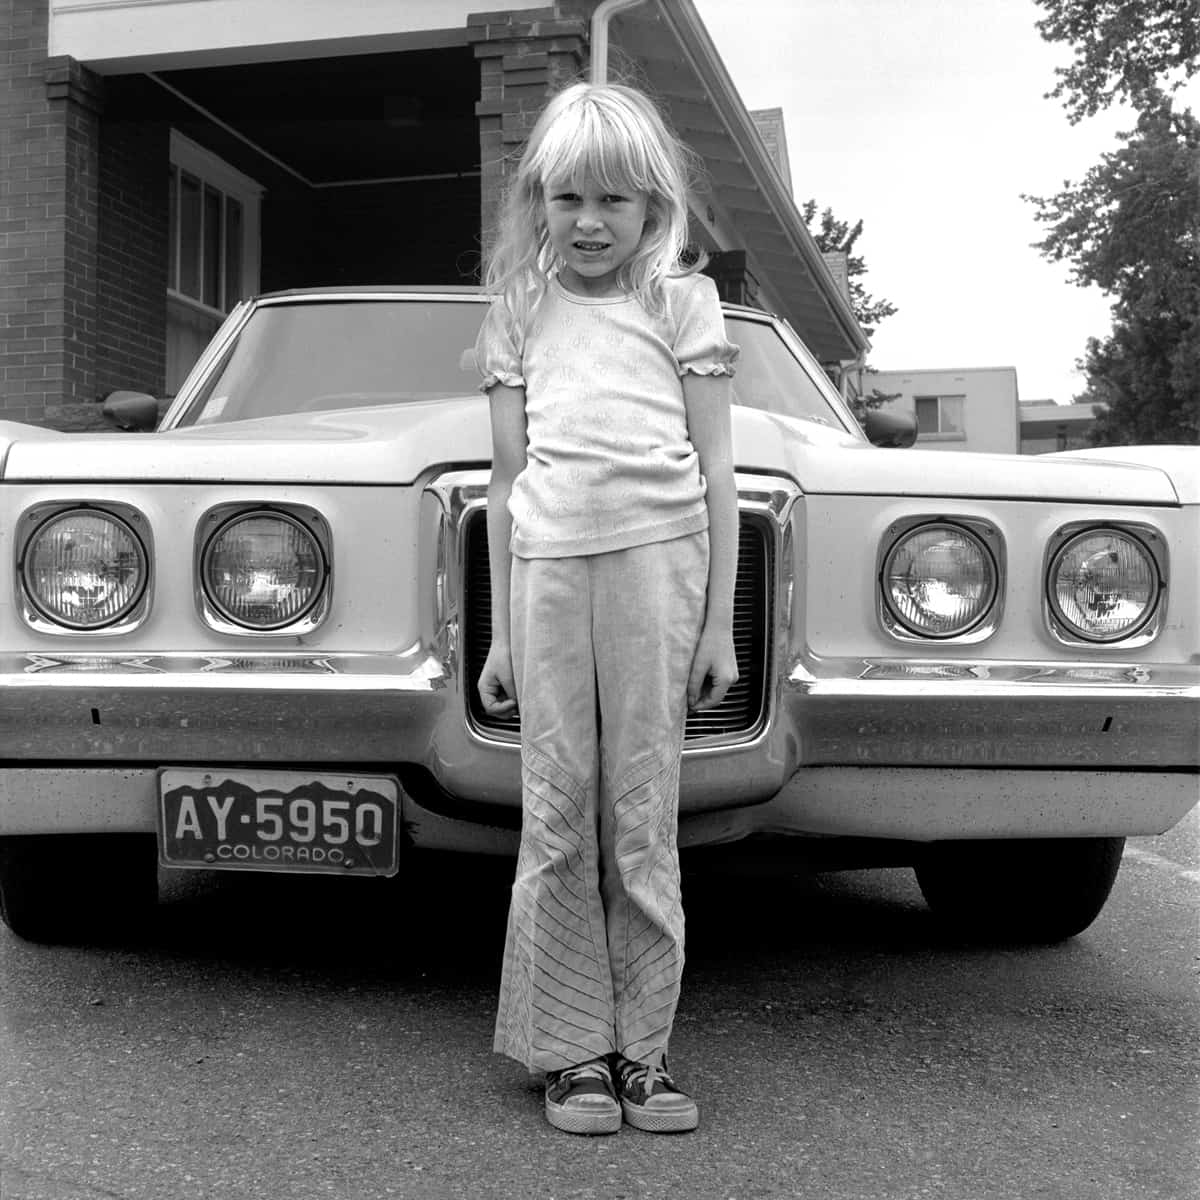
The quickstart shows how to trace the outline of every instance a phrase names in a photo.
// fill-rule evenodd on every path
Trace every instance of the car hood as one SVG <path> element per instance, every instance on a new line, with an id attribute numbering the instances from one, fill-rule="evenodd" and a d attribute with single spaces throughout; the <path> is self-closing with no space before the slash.
<path id="1" fill-rule="evenodd" d="M 1118 462 L 1159 468 L 1169 474 L 1181 501 L 1187 504 L 1200 504 L 1200 446 L 1180 444 L 1117 446 L 1063 452 L 1054 456 L 1060 459 Z"/>
<path id="2" fill-rule="evenodd" d="M 1175 505 L 1181 498 L 1166 467 L 1185 468 L 1182 460 L 1126 461 L 1098 461 L 1094 459 L 954 452 L 914 449 L 883 449 L 820 426 L 744 409 L 735 409 L 735 460 L 740 469 L 774 471 L 781 468 L 809 494 L 827 494 L 1053 500 L 1130 504 Z M 1195 471 L 1195 459 L 1187 465 Z"/>
<path id="3" fill-rule="evenodd" d="M 408 485 L 437 465 L 485 465 L 491 460 L 491 440 L 487 398 L 472 396 L 395 406 L 276 417 L 143 434 L 67 434 L 0 421 L 0 476 L 6 481 L 168 482 L 183 481 Z M 1175 462 L 1107 461 L 1082 457 L 996 455 L 916 450 L 882 450 L 831 428 L 739 408 L 734 419 L 734 458 L 740 470 L 787 474 L 809 494 L 1054 499 L 1135 504 L 1177 504 L 1180 499 L 1166 468 Z"/>
<path id="4" fill-rule="evenodd" d="M 291 415 L 136 434 L 101 433 L 68 435 L 0 422 L 0 471 L 4 480 L 174 481 L 195 480 L 222 482 L 411 484 L 434 463 L 487 464 L 492 454 L 487 400 L 479 395 L 394 406 Z"/>

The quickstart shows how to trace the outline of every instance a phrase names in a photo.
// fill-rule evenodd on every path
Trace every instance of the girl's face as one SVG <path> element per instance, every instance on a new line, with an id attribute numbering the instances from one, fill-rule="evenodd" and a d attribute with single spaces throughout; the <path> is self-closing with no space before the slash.
<path id="1" fill-rule="evenodd" d="M 582 181 L 552 180 L 544 186 L 544 210 L 550 242 L 563 264 L 558 277 L 569 291 L 593 297 L 618 296 L 617 272 L 638 249 L 646 219 L 648 194 L 640 191 L 609 192 L 589 176 Z"/>

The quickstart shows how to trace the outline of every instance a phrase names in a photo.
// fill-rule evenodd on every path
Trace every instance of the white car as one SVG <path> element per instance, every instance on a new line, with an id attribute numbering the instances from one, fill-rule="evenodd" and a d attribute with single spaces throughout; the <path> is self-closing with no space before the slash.
<path id="1" fill-rule="evenodd" d="M 328 289 L 269 295 L 239 306 L 222 327 L 154 433 L 68 435 L 0 422 L 0 916 L 18 936 L 53 941 L 112 936 L 154 904 L 158 868 L 334 873 L 348 878 L 395 874 L 420 847 L 514 853 L 520 824 L 519 724 L 484 714 L 473 686 L 488 648 L 490 608 L 484 512 L 491 446 L 487 405 L 462 361 L 485 312 L 480 294 L 452 289 Z M 969 935 L 1034 940 L 1066 938 L 1091 923 L 1111 890 L 1126 836 L 1164 833 L 1198 801 L 1200 449 L 1147 448 L 1108 457 L 950 454 L 899 448 L 913 433 L 872 415 L 865 434 L 793 331 L 767 313 L 729 306 L 730 337 L 741 345 L 733 428 L 741 515 L 735 630 L 741 679 L 719 708 L 691 716 L 683 760 L 680 846 L 786 836 L 842 865 L 911 862 L 931 907 Z M 127 395 L 111 407 L 124 424 L 154 424 L 154 400 Z"/>

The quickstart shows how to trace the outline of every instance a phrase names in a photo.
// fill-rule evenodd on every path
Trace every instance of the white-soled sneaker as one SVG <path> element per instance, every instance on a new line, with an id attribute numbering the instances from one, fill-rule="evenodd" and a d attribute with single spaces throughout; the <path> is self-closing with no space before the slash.
<path id="1" fill-rule="evenodd" d="M 547 1119 L 553 1127 L 569 1133 L 588 1135 L 610 1134 L 619 1131 L 622 1121 L 622 1109 L 616 1097 L 611 1071 L 607 1059 L 599 1058 L 546 1074 L 545 1111 Z"/>
<path id="2" fill-rule="evenodd" d="M 676 1085 L 667 1070 L 665 1062 L 659 1067 L 631 1060 L 617 1054 L 614 1060 L 614 1074 L 624 1118 L 631 1126 L 648 1132 L 684 1132 L 693 1130 L 698 1126 L 699 1114 L 697 1103 Z"/>

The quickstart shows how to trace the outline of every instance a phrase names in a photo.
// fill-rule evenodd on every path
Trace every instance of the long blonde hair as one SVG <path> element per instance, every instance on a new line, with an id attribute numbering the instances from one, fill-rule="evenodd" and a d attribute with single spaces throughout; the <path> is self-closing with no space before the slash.
<path id="1" fill-rule="evenodd" d="M 646 223 L 637 249 L 617 274 L 619 286 L 638 297 L 649 311 L 661 314 L 664 307 L 662 283 L 667 276 L 691 273 L 704 265 L 703 256 L 687 264 L 683 260 L 688 247 L 688 184 L 695 156 L 668 128 L 654 104 L 640 91 L 623 85 L 577 83 L 552 96 L 533 128 L 505 197 L 499 231 L 486 271 L 486 288 L 502 298 L 516 344 L 521 346 L 528 317 L 544 293 L 551 273 L 559 264 L 549 240 L 544 210 L 544 188 L 551 180 L 568 179 L 580 185 L 586 176 L 595 179 L 606 191 L 644 191 L 648 196 Z"/>

